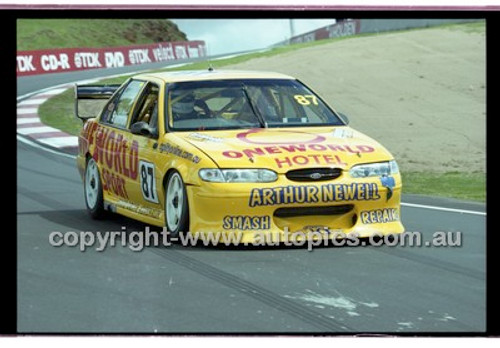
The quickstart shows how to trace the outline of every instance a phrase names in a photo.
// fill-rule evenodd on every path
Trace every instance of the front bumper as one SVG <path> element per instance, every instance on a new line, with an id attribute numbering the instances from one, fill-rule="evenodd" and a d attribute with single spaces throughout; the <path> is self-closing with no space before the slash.
<path id="1" fill-rule="evenodd" d="M 205 183 L 201 186 L 188 186 L 187 191 L 190 209 L 190 232 L 198 235 L 203 239 L 218 240 L 219 242 L 254 243 L 259 242 L 263 239 L 281 242 L 306 238 L 340 238 L 347 236 L 367 237 L 375 235 L 399 234 L 405 231 L 400 218 L 401 179 L 399 174 L 386 178 L 374 177 L 353 180 L 345 177 L 335 181 L 298 183 L 290 181 L 281 175 L 277 182 L 269 184 Z"/>

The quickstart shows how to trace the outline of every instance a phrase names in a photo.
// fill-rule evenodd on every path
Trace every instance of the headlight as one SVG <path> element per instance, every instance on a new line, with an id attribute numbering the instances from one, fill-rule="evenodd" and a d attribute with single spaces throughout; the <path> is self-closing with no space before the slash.
<path id="1" fill-rule="evenodd" d="M 200 178 L 205 181 L 212 182 L 242 183 L 261 183 L 272 182 L 276 181 L 278 177 L 277 173 L 271 170 L 265 169 L 200 169 L 199 174 Z"/>
<path id="2" fill-rule="evenodd" d="M 359 178 L 377 176 L 385 176 L 398 173 L 399 169 L 396 161 L 392 160 L 393 161 L 374 163 L 357 165 L 352 167 L 349 172 L 350 176 L 354 178 Z"/>

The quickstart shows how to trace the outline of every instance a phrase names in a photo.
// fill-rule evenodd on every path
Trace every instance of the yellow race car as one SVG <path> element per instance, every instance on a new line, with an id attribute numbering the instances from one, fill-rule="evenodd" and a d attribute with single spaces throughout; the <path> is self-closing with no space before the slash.
<path id="1" fill-rule="evenodd" d="M 239 234 L 238 242 L 249 243 L 266 234 L 280 241 L 303 232 L 320 231 L 329 238 L 352 234 L 362 237 L 402 233 L 404 229 L 400 219 L 401 179 L 396 161 L 385 148 L 369 137 L 347 126 L 347 117 L 337 112 L 303 83 L 292 77 L 277 73 L 236 71 L 217 71 L 216 70 L 166 72 L 136 75 L 121 85 L 75 85 L 76 115 L 85 121 L 79 140 L 78 168 L 84 182 L 85 202 L 91 217 L 100 218 L 107 211 L 115 212 L 148 224 L 167 228 L 172 238 L 186 232 L 208 238 L 216 233 L 218 239 L 231 234 Z"/>

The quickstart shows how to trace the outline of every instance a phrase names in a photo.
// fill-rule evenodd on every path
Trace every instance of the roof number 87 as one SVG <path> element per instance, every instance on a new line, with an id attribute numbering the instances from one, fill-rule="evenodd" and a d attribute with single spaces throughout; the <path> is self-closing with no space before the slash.
<path id="1" fill-rule="evenodd" d="M 315 105 L 318 105 L 318 101 L 316 96 L 312 95 L 294 95 L 294 100 L 295 98 L 296 102 L 302 105 L 310 105 L 311 103 Z"/>

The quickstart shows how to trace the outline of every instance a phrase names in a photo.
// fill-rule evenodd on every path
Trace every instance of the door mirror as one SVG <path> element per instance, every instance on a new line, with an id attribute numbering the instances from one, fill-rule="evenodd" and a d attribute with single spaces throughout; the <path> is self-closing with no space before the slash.
<path id="1" fill-rule="evenodd" d="M 341 113 L 339 112 L 338 114 L 344 123 L 347 125 L 349 124 L 349 119 L 347 115 L 343 113 Z"/>
<path id="2" fill-rule="evenodd" d="M 132 134 L 140 135 L 149 137 L 154 136 L 156 136 L 156 130 L 149 126 L 149 124 L 141 121 L 142 122 L 137 122 L 132 125 L 130 130 Z"/>

